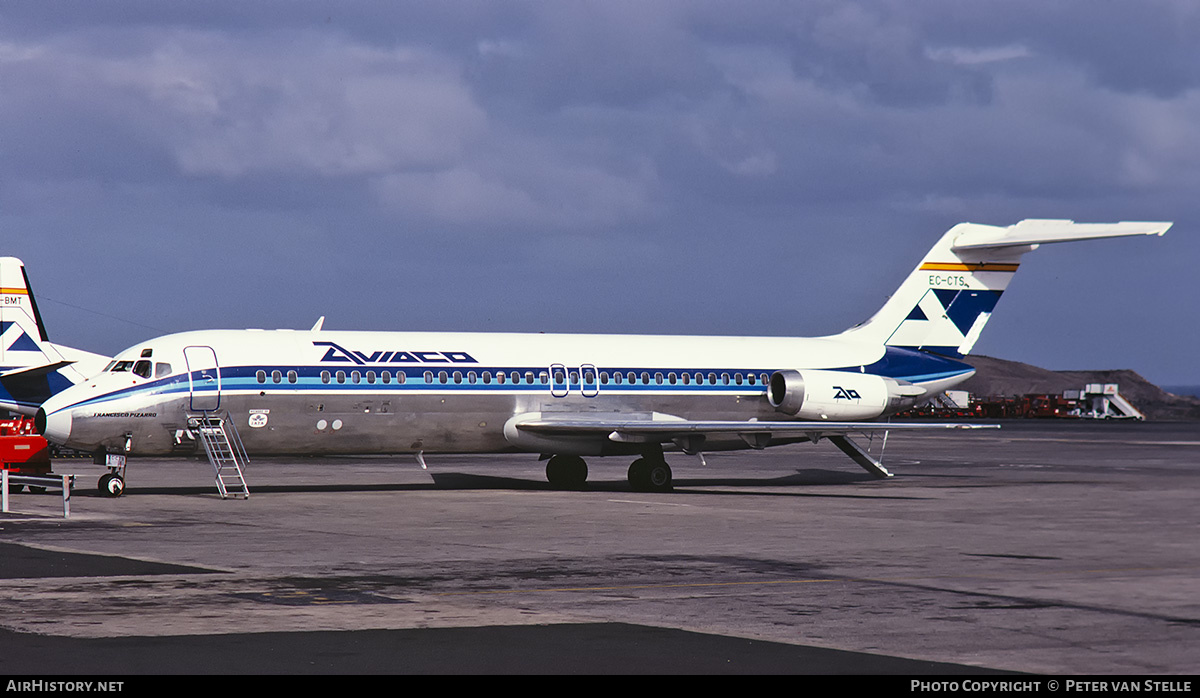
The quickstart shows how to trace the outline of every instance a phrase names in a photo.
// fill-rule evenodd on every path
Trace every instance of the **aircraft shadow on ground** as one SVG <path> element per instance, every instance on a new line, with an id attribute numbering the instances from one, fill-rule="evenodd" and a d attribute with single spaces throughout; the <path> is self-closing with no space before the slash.
<path id="1" fill-rule="evenodd" d="M 692 494 L 760 495 L 773 496 L 854 496 L 875 498 L 894 496 L 878 491 L 858 491 L 848 487 L 845 491 L 811 492 L 789 492 L 786 488 L 858 486 L 880 482 L 866 473 L 805 468 L 786 475 L 773 477 L 725 477 L 675 478 L 674 491 Z M 454 471 L 430 473 L 431 482 L 409 483 L 297 483 L 275 484 L 250 482 L 251 497 L 258 494 L 315 493 L 413 492 L 448 490 L 569 491 L 541 480 Z M 195 496 L 216 496 L 215 486 L 136 486 L 132 485 L 126 488 L 124 496 L 155 495 Z M 628 481 L 621 479 L 594 479 L 587 482 L 578 492 L 630 493 L 634 491 Z M 76 488 L 73 496 L 102 496 L 93 488 Z M 758 488 L 782 488 L 764 492 Z"/>

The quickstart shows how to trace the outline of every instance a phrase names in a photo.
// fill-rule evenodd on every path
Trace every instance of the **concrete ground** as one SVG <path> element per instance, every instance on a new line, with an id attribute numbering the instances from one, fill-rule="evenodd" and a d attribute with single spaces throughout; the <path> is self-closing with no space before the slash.
<path id="1" fill-rule="evenodd" d="M 593 459 L 586 491 L 554 491 L 544 482 L 544 465 L 531 456 L 428 456 L 427 472 L 408 457 L 261 459 L 251 463 L 249 500 L 219 500 L 206 461 L 133 459 L 125 496 L 112 500 L 92 494 L 101 469 L 85 461 L 59 461 L 55 471 L 80 475 L 67 520 L 55 493 L 13 495 L 10 514 L 0 515 L 0 673 L 845 673 L 940 674 L 1006 671 L 1054 674 L 1191 674 L 1200 659 L 1200 520 L 1200 423 L 1018 422 L 990 432 L 892 433 L 883 460 L 897 477 L 877 482 L 828 443 L 697 457 L 672 455 L 677 488 L 670 494 L 633 493 L 625 480 L 627 458 Z"/>

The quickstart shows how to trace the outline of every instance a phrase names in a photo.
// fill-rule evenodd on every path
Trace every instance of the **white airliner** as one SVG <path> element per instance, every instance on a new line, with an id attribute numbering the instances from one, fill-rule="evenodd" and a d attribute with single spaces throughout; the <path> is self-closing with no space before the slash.
<path id="1" fill-rule="evenodd" d="M 414 454 L 424 465 L 423 454 L 525 452 L 548 458 L 547 478 L 560 486 L 581 486 L 588 475 L 582 456 L 636 456 L 627 476 L 635 490 L 668 491 L 673 478 L 663 448 L 692 454 L 827 439 L 878 478 L 891 474 L 849 436 L 902 429 L 963 427 L 959 424 L 889 423 L 878 421 L 964 381 L 975 371 L 959 359 L 970 352 L 1024 254 L 1043 244 L 1132 235 L 1163 235 L 1172 223 L 1079 224 L 1062 220 L 1026 220 L 1006 228 L 962 222 L 946 233 L 872 319 L 841 334 L 815 338 L 320 331 L 213 330 L 178 333 L 143 342 L 117 355 L 105 372 L 46 401 L 36 416 L 43 434 L 55 443 L 99 453 L 162 455 L 194 449 L 197 425 L 215 415 L 236 424 L 250 454 Z M 122 472 L 114 472 L 105 483 L 112 494 L 120 493 Z"/>
<path id="2" fill-rule="evenodd" d="M 44 400 L 68 387 L 99 373 L 111 358 L 50 343 L 21 259 L 3 256 L 0 260 L 0 409 L 32 417 Z"/>

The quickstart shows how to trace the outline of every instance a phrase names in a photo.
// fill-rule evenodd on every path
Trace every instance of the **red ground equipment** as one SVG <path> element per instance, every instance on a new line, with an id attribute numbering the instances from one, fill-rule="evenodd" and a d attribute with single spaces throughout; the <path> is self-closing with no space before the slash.
<path id="1" fill-rule="evenodd" d="M 51 473 L 51 465 L 48 441 L 36 433 L 33 418 L 18 416 L 6 419 L 0 419 L 0 465 L 11 472 L 27 475 L 44 475 Z"/>

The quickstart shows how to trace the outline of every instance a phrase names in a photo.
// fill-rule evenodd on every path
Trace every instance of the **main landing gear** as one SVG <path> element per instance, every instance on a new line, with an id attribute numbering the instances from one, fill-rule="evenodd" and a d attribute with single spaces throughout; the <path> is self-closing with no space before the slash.
<path id="1" fill-rule="evenodd" d="M 628 469 L 628 480 L 633 490 L 639 492 L 670 492 L 673 488 L 673 478 L 671 469 L 659 453 L 638 458 Z M 561 489 L 582 489 L 585 485 L 588 473 L 586 464 L 582 457 L 574 456 L 557 455 L 550 458 L 546 467 L 547 479 L 552 486 Z"/>
<path id="2" fill-rule="evenodd" d="M 550 458 L 547 464 L 546 471 L 547 479 L 553 487 L 564 489 L 581 489 L 586 482 L 588 471 L 586 464 L 583 458 L 576 456 L 568 456 L 558 455 Z"/>
<path id="3" fill-rule="evenodd" d="M 670 492 L 673 488 L 673 481 L 672 472 L 669 466 L 661 456 L 647 456 L 636 460 L 632 463 L 628 471 L 628 479 L 634 491 L 643 492 Z"/>

